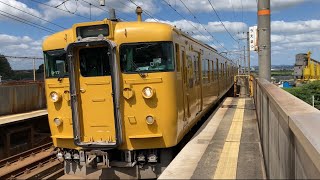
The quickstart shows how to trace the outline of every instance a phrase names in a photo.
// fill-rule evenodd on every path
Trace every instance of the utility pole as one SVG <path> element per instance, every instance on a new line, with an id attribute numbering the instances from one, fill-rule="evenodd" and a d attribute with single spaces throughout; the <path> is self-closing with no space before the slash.
<path id="1" fill-rule="evenodd" d="M 35 63 L 35 59 L 33 59 L 33 79 L 34 83 L 36 80 L 36 76 Z"/>
<path id="2" fill-rule="evenodd" d="M 258 0 L 258 46 L 259 66 L 259 78 L 263 78 L 269 81 L 271 81 L 271 41 L 270 34 L 271 30 L 270 23 L 270 13 L 271 15 L 270 6 L 270 0 Z"/>
<path id="3" fill-rule="evenodd" d="M 249 36 L 249 32 L 247 32 L 247 53 L 248 59 L 247 57 L 248 65 L 248 75 L 250 75 L 250 43 Z"/>
<path id="4" fill-rule="evenodd" d="M 244 51 L 243 64 L 243 73 L 245 76 L 246 72 L 246 46 L 244 46 Z"/>

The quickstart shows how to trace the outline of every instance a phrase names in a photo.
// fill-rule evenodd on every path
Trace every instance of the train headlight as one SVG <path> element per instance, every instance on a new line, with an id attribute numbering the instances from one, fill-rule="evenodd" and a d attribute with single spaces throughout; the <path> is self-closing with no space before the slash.
<path id="1" fill-rule="evenodd" d="M 142 93 L 143 97 L 149 99 L 147 98 L 151 98 L 154 94 L 154 90 L 150 87 L 145 87 L 142 91 Z"/>
<path id="2" fill-rule="evenodd" d="M 155 121 L 154 117 L 150 115 L 149 114 L 146 118 L 146 122 L 148 125 L 152 125 Z"/>
<path id="3" fill-rule="evenodd" d="M 61 95 L 54 91 L 50 93 L 50 95 L 51 101 L 56 102 L 60 101 L 61 99 Z"/>
<path id="4" fill-rule="evenodd" d="M 58 118 L 54 118 L 54 122 L 57 127 L 62 125 L 63 122 L 62 119 Z"/>

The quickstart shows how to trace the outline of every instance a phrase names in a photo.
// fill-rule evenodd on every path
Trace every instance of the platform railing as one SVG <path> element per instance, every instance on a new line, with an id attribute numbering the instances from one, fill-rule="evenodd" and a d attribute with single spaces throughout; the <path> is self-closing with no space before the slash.
<path id="1" fill-rule="evenodd" d="M 266 173 L 269 179 L 320 179 L 320 111 L 316 109 L 285 91 L 263 79 L 254 79 L 253 82 L 255 104 L 256 106 L 262 148 L 265 161 Z"/>

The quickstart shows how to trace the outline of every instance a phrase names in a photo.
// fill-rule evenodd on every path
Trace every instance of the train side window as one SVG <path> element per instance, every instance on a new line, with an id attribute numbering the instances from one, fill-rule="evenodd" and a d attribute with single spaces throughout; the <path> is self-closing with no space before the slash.
<path id="1" fill-rule="evenodd" d="M 210 64 L 210 60 L 207 60 L 207 65 L 208 69 L 207 70 L 208 82 L 212 81 L 211 80 L 211 77 L 210 79 L 211 75 L 210 70 L 211 72 Z"/>
<path id="2" fill-rule="evenodd" d="M 219 61 L 217 57 L 216 62 L 216 79 L 219 79 L 219 74 L 220 76 L 219 71 Z"/>
<path id="3" fill-rule="evenodd" d="M 225 76 L 224 72 L 225 70 L 224 69 L 224 65 L 225 64 L 221 63 L 222 69 L 221 67 L 222 71 L 221 74 L 223 78 Z"/>
<path id="4" fill-rule="evenodd" d="M 227 63 L 226 61 L 224 65 L 225 71 L 225 77 L 228 77 L 228 71 L 227 67 Z"/>
<path id="5" fill-rule="evenodd" d="M 202 60 L 202 74 L 203 72 L 202 77 L 203 83 L 206 84 L 208 83 L 208 65 L 207 60 L 203 59 Z"/>
<path id="6" fill-rule="evenodd" d="M 214 61 L 211 61 L 211 69 L 212 81 L 214 81 Z"/>
<path id="7" fill-rule="evenodd" d="M 176 62 L 176 66 L 177 72 L 180 72 L 180 48 L 178 43 L 176 43 L 175 46 L 175 50 Z"/>

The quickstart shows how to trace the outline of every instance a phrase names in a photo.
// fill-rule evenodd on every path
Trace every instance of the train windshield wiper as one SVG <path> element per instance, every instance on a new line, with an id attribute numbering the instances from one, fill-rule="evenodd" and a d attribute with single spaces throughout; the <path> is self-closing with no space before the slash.
<path id="1" fill-rule="evenodd" d="M 140 76 L 141 77 L 143 78 L 146 77 L 146 74 L 142 72 L 141 72 L 138 70 L 137 69 L 139 68 L 134 61 L 135 60 L 131 60 L 132 64 L 135 69 L 135 73 L 136 71 Z"/>
<path id="2" fill-rule="evenodd" d="M 59 75 L 61 74 L 59 74 L 57 81 L 61 82 L 62 80 L 62 78 L 67 77 L 68 77 L 68 74 Z"/>

